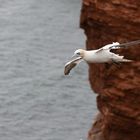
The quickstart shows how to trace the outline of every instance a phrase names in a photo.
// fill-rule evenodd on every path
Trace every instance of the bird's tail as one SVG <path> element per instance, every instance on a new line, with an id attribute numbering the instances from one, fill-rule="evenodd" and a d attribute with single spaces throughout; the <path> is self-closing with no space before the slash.
<path id="1" fill-rule="evenodd" d="M 121 62 L 133 62 L 133 60 L 125 59 L 124 56 L 119 56 L 119 57 L 118 61 Z"/>
<path id="2" fill-rule="evenodd" d="M 122 62 L 133 62 L 133 60 L 126 59 L 122 59 L 121 63 Z"/>
<path id="3" fill-rule="evenodd" d="M 119 56 L 122 58 L 121 62 L 132 62 L 134 60 L 125 59 L 124 56 Z"/>

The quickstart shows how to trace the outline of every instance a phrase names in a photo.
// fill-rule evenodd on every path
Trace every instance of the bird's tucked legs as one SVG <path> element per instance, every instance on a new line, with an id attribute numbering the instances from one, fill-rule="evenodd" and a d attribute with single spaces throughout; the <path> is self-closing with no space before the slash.
<path id="1" fill-rule="evenodd" d="M 116 68 L 120 68 L 121 66 L 121 62 L 116 62 L 116 61 L 112 59 L 111 62 L 107 63 L 109 62 L 105 63 L 105 67 L 106 69 L 110 68 L 110 67 L 112 64 L 116 66 L 118 67 Z"/>
<path id="2" fill-rule="evenodd" d="M 116 61 L 112 59 L 112 63 L 115 64 L 119 69 L 121 66 L 121 62 L 116 62 Z"/>

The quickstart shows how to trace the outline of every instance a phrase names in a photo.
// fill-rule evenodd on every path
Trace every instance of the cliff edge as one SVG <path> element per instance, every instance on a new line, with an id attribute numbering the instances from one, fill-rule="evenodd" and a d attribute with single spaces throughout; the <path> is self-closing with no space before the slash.
<path id="1" fill-rule="evenodd" d="M 104 64 L 89 64 L 89 79 L 92 89 L 98 94 L 97 99 L 97 105 L 99 112 L 95 119 L 92 127 L 89 132 L 88 137 L 89 140 L 136 140 L 140 139 L 140 46 L 135 46 L 125 49 L 120 49 L 115 52 L 124 55 L 124 57 L 135 61 L 131 63 L 122 63 L 119 67 L 111 64 L 108 65 Z M 136 0 L 83 0 L 83 3 L 81 12 L 80 27 L 83 28 L 87 37 L 86 46 L 88 50 L 100 48 L 102 46 L 117 41 L 121 43 L 127 42 L 140 39 L 140 1 Z"/>

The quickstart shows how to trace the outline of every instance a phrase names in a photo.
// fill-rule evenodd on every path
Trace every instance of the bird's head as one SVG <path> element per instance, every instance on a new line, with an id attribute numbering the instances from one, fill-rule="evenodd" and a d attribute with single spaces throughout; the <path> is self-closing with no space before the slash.
<path id="1" fill-rule="evenodd" d="M 73 57 L 72 55 L 72 59 L 74 57 L 79 57 L 83 58 L 84 56 L 85 50 L 81 49 L 79 49 L 75 51 Z"/>

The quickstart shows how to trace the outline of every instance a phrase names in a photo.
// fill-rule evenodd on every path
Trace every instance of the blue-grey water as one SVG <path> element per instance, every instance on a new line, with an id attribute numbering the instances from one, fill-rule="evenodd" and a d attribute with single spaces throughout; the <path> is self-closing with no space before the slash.
<path id="1" fill-rule="evenodd" d="M 86 140 L 88 130 L 91 126 L 93 117 L 96 112 L 96 107 L 95 94 L 91 91 L 88 79 L 88 68 L 86 64 L 82 63 L 71 72 L 70 76 L 64 76 L 63 73 L 64 64 L 69 60 L 75 49 L 80 48 L 84 48 L 86 38 L 83 32 L 79 27 L 79 20 L 81 5 L 81 0 L 0 0 L 0 140 L 81 140 L 79 139 Z"/>

